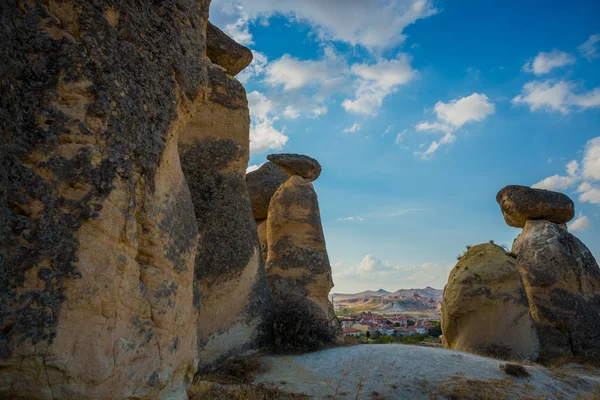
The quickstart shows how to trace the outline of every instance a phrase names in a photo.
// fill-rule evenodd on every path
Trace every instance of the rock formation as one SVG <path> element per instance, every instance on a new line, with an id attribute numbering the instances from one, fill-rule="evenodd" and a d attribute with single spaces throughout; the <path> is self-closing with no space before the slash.
<path id="1" fill-rule="evenodd" d="M 540 361 L 546 362 L 562 357 L 575 357 L 585 359 L 600 359 L 600 268 L 589 250 L 582 242 L 560 225 L 544 220 L 527 221 L 524 229 L 513 245 L 512 251 L 517 254 L 518 265 L 529 301 L 532 317 L 535 322 L 540 341 Z"/>
<path id="2" fill-rule="evenodd" d="M 259 220 L 266 219 L 268 214 L 269 203 L 273 195 L 281 185 L 287 181 L 288 175 L 271 162 L 267 162 L 258 169 L 247 174 L 246 177 L 246 184 L 250 198 L 253 215 L 255 220 Z"/>
<path id="3" fill-rule="evenodd" d="M 219 65 L 225 69 L 226 73 L 232 76 L 236 75 L 249 65 L 252 61 L 253 57 L 252 52 L 246 47 L 241 45 L 221 31 L 219 28 L 208 22 L 206 35 L 207 53 L 208 58 L 214 63 Z"/>
<path id="4" fill-rule="evenodd" d="M 508 186 L 498 193 L 497 199 L 507 223 L 512 226 L 525 227 L 513 244 L 510 256 L 516 258 L 516 263 L 498 248 L 475 246 L 462 257 L 452 273 L 444 292 L 443 311 L 444 347 L 463 349 L 475 349 L 495 331 L 499 335 L 489 339 L 493 343 L 500 342 L 515 354 L 546 363 L 559 359 L 600 360 L 600 343 L 597 336 L 600 331 L 600 268 L 588 248 L 564 226 L 574 215 L 573 202 L 564 194 L 518 186 Z"/>
<path id="5" fill-rule="evenodd" d="M 272 162 L 268 162 L 256 171 L 247 174 L 246 178 L 255 216 L 258 234 L 263 250 L 270 287 L 275 301 L 294 308 L 294 303 L 310 302 L 299 306 L 307 312 L 314 313 L 314 320 L 323 322 L 334 337 L 341 331 L 328 295 L 333 285 L 330 266 L 321 222 L 317 195 L 311 181 L 319 176 L 321 168 L 317 161 L 307 156 L 294 154 L 274 154 L 267 157 Z M 265 204 L 268 204 L 268 212 L 263 212 Z M 276 164 L 285 167 L 286 174 Z M 297 175 L 292 173 L 303 174 L 307 178 Z M 291 175 L 288 180 L 286 173 Z"/>
<path id="6" fill-rule="evenodd" d="M 510 226 L 519 228 L 523 228 L 528 220 L 545 220 L 559 224 L 565 224 L 571 220 L 574 216 L 574 205 L 571 199 L 564 194 L 542 189 L 534 189 L 523 186 L 510 185 L 502 189 L 497 195 L 496 199 L 500 206 L 506 222 Z"/>
<path id="7" fill-rule="evenodd" d="M 291 177 L 292 176 L 297 175 L 309 180 L 312 181 L 316 180 L 320 175 L 322 169 L 319 163 L 316 159 L 304 155 L 294 154 L 272 154 L 267 157 L 267 159 L 278 167 Z"/>
<path id="8" fill-rule="evenodd" d="M 537 335 L 530 315 L 528 301 L 515 260 L 502 247 L 489 243 L 472 246 L 461 258 L 451 273 L 444 291 L 442 310 L 443 347 L 457 350 L 475 352 L 494 355 L 499 353 L 531 359 L 537 359 L 538 344 Z"/>
<path id="9" fill-rule="evenodd" d="M 210 42 L 207 51 L 208 0 L 185 0 L 144 4 L 131 0 L 117 2 L 68 0 L 62 1 L 9 1 L 0 5 L 0 62 L 3 72 L 0 87 L 0 164 L 4 169 L 0 181 L 0 398 L 48 399 L 53 398 L 182 398 L 198 366 L 260 343 L 260 327 L 269 308 L 269 293 L 244 180 L 248 154 L 248 112 L 244 88 L 232 76 L 250 62 L 247 49 L 227 55 L 221 51 L 236 48 L 220 31 L 209 27 Z"/>

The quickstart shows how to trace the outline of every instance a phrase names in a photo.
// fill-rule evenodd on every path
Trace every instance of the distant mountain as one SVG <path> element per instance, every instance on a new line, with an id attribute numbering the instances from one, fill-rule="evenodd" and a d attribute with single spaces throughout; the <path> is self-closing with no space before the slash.
<path id="1" fill-rule="evenodd" d="M 343 301 L 360 298 L 384 297 L 393 294 L 383 289 L 380 289 L 376 291 L 369 290 L 353 294 L 346 294 L 336 293 L 330 294 L 330 299 L 336 301 Z"/>
<path id="2" fill-rule="evenodd" d="M 342 302 L 351 300 L 364 299 L 379 298 L 393 300 L 405 298 L 412 298 L 415 294 L 425 299 L 430 298 L 436 300 L 441 300 L 443 295 L 443 290 L 433 288 L 429 286 L 421 289 L 420 288 L 414 289 L 400 289 L 392 293 L 382 289 L 376 291 L 370 290 L 352 294 L 334 293 L 330 295 L 330 299 L 337 302 L 340 301 Z"/>

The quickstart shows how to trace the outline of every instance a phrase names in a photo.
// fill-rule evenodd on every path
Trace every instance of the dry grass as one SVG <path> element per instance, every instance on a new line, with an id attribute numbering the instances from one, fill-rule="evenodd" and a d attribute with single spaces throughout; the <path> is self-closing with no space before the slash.
<path id="1" fill-rule="evenodd" d="M 515 385 L 512 381 L 495 379 L 482 380 L 467 378 L 460 376 L 456 376 L 446 382 L 440 383 L 436 393 L 431 393 L 431 399 L 436 400 L 442 398 L 454 400 L 495 400 L 509 398 L 515 394 Z"/>
<path id="2" fill-rule="evenodd" d="M 302 397 L 294 396 L 287 394 L 276 388 L 263 385 L 237 385 L 234 387 L 224 387 L 212 384 L 198 384 L 191 387 L 188 391 L 188 396 L 189 400 L 265 400 L 302 399 Z"/>
<path id="3" fill-rule="evenodd" d="M 262 365 L 258 356 L 250 356 L 231 359 L 226 361 L 217 367 L 213 369 L 199 373 L 194 380 L 195 383 L 202 381 L 207 381 L 222 384 L 248 384 L 254 381 L 256 375 L 266 370 L 266 368 Z"/>

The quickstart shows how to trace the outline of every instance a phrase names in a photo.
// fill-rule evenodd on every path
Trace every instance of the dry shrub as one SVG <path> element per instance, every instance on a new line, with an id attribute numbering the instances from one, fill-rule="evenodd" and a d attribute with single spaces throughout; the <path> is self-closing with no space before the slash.
<path id="1" fill-rule="evenodd" d="M 277 400 L 290 397 L 278 389 L 264 385 L 244 385 L 231 388 L 221 387 L 214 385 L 199 385 L 197 386 L 192 386 L 188 392 L 188 396 L 189 400 Z"/>
<path id="2" fill-rule="evenodd" d="M 525 378 L 530 376 L 529 372 L 525 369 L 522 365 L 509 363 L 500 367 L 503 369 L 506 374 L 517 378 Z"/>
<path id="3" fill-rule="evenodd" d="M 215 382 L 221 384 L 247 384 L 253 382 L 257 374 L 265 370 L 264 366 L 262 365 L 258 356 L 251 356 L 245 357 L 234 358 L 226 361 L 211 370 L 200 372 L 195 378 L 194 382 L 206 381 Z"/>
<path id="4" fill-rule="evenodd" d="M 474 353 L 481 355 L 498 359 L 503 360 L 510 360 L 515 358 L 513 353 L 511 349 L 507 346 L 501 343 L 493 342 L 491 343 L 482 344 L 474 348 Z"/>
<path id="5" fill-rule="evenodd" d="M 319 350 L 334 342 L 337 333 L 331 327 L 330 323 L 320 308 L 315 304 L 306 298 L 296 295 L 290 295 L 277 299 L 275 303 L 273 318 L 273 337 L 274 351 L 278 353 L 301 352 L 306 352 Z"/>

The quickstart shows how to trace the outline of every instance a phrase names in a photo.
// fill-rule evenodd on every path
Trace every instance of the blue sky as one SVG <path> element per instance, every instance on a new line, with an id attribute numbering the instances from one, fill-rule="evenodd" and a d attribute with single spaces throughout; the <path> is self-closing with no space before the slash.
<path id="1" fill-rule="evenodd" d="M 211 21 L 254 51 L 254 63 L 238 76 L 247 89 L 251 115 L 251 167 L 263 164 L 268 153 L 284 152 L 303 153 L 319 159 L 324 170 L 315 184 L 337 292 L 431 286 L 442 288 L 463 247 L 492 240 L 510 246 L 520 230 L 506 226 L 494 196 L 507 184 L 519 184 L 563 191 L 575 201 L 577 215 L 569 228 L 600 258 L 600 17 L 600 1 L 549 1 L 305 0 L 212 0 Z"/>

